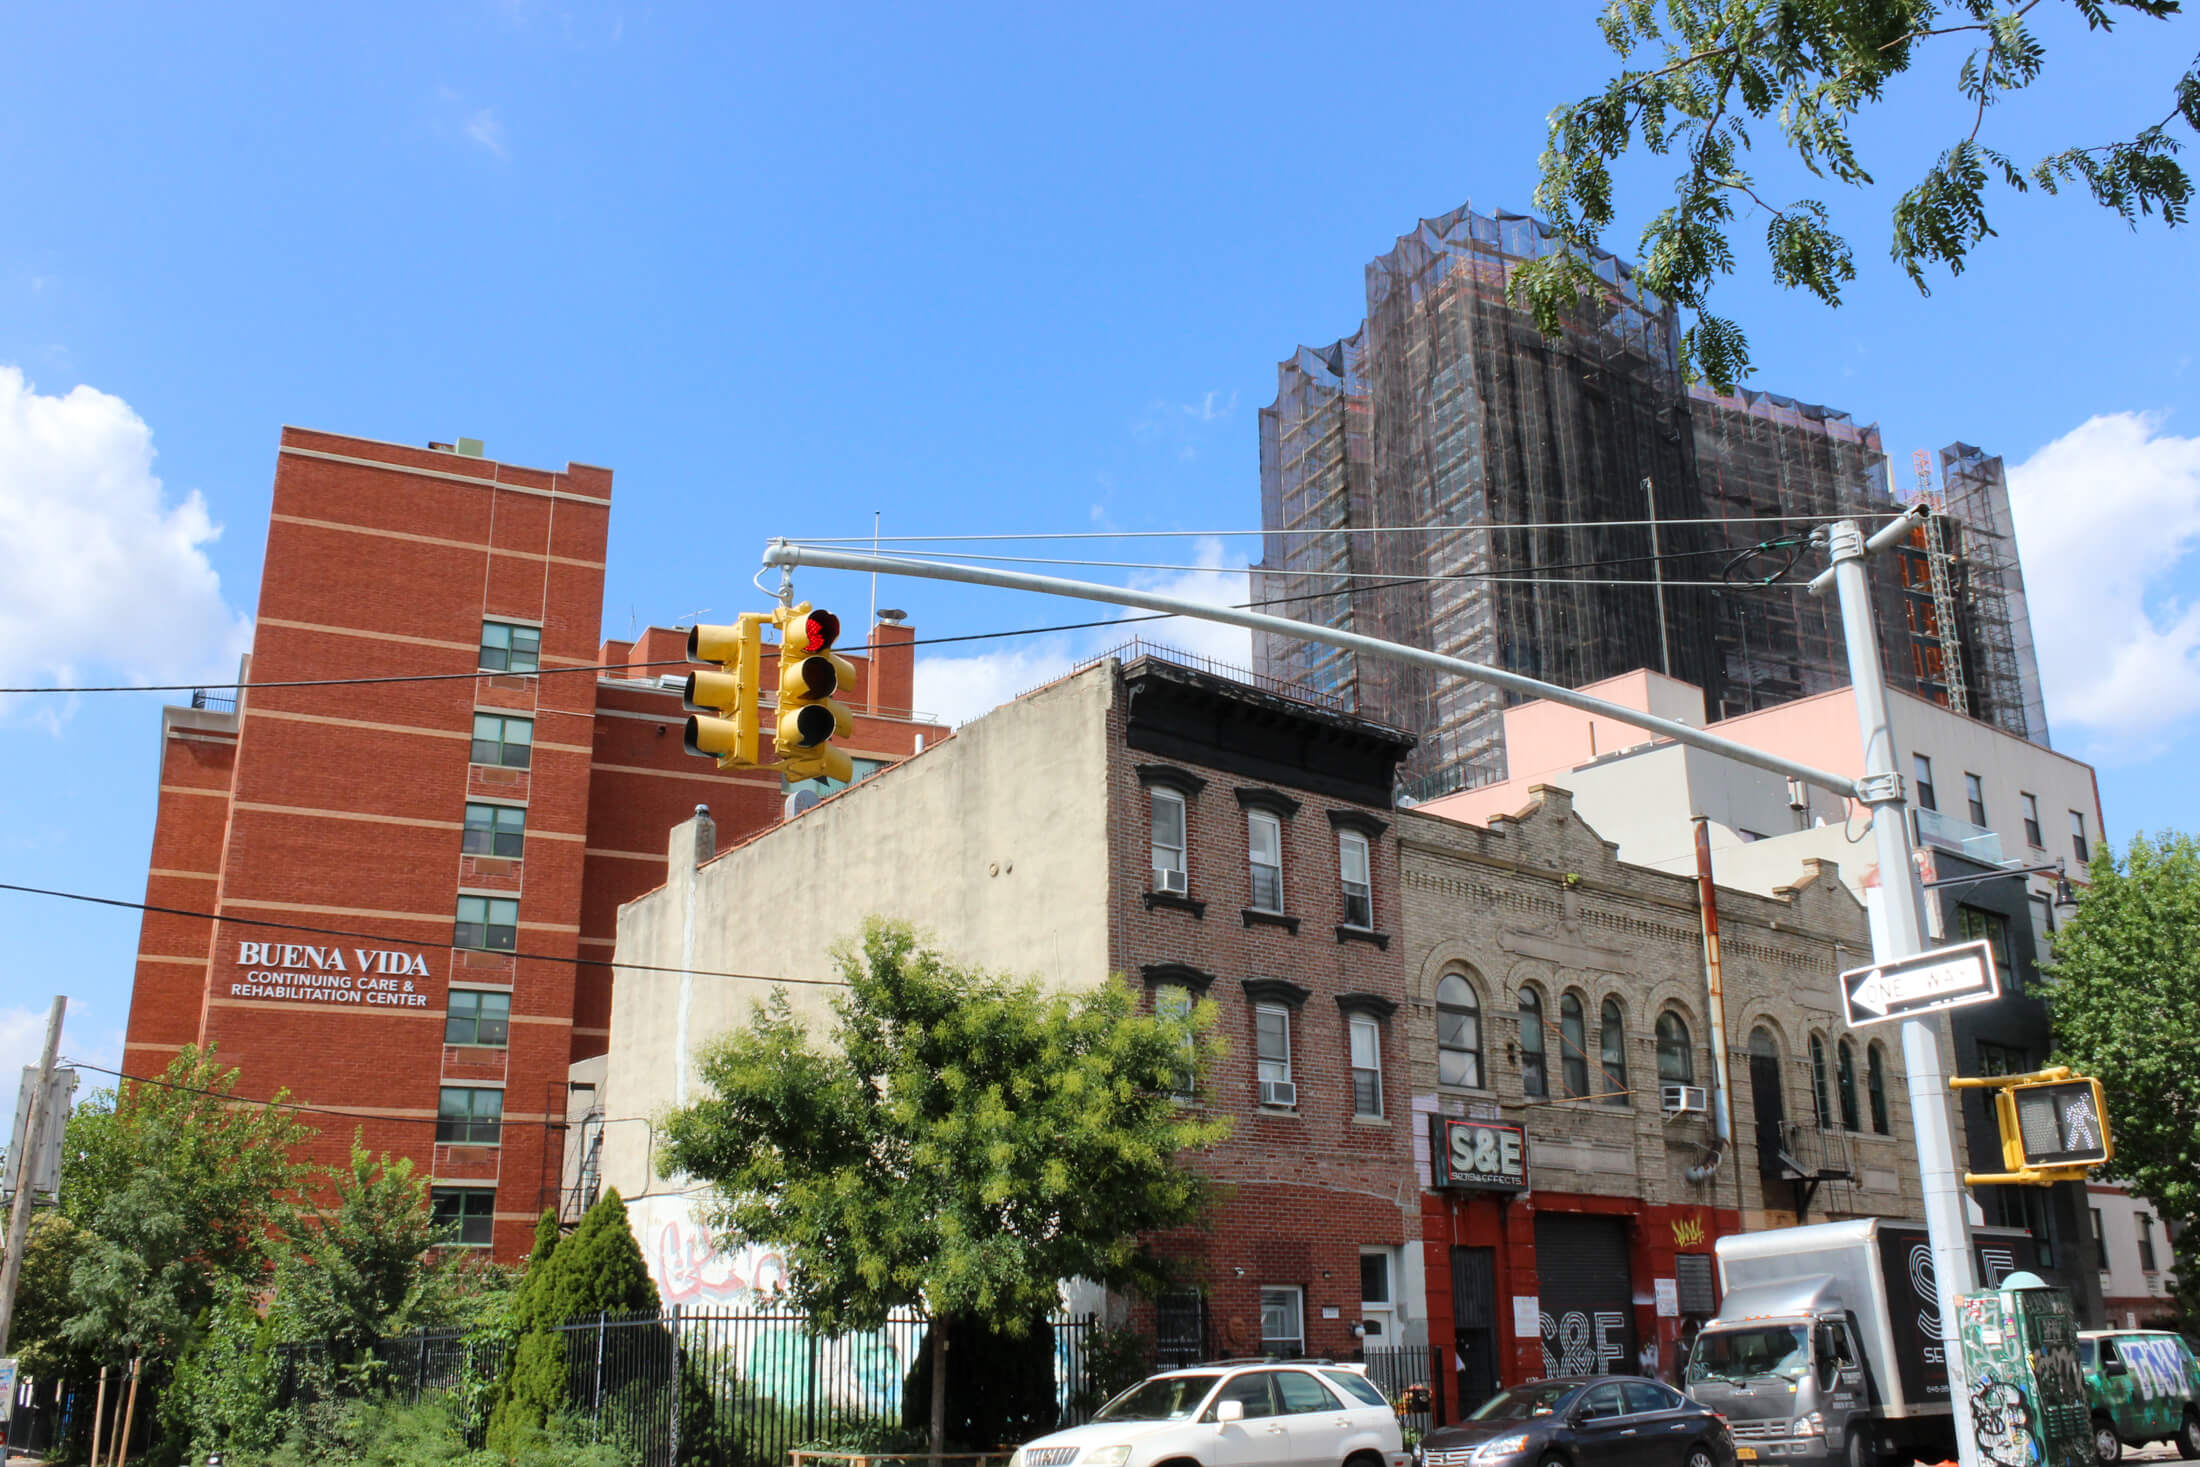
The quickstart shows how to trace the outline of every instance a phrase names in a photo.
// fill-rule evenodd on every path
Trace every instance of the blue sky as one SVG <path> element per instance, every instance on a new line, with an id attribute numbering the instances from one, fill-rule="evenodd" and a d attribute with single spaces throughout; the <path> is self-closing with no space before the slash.
<path id="1" fill-rule="evenodd" d="M 1228 530 L 1258 525 L 1255 420 L 1283 356 L 1351 330 L 1362 312 L 1362 266 L 1417 220 L 1460 204 L 1526 209 L 1546 110 L 1607 74 L 1589 7 L 646 7 L 459 0 L 440 6 L 48 6 L 17 13 L 0 65 L 0 434 L 0 684 L 220 677 L 254 608 L 277 431 L 285 422 L 409 442 L 473 435 L 514 463 L 604 463 L 618 472 L 605 631 L 743 609 L 761 543 L 772 534 L 904 534 L 1094 528 Z M 1998 240 L 1924 300 L 1884 262 L 1887 204 L 1971 118 L 1953 98 L 1954 49 L 1933 53 L 1858 134 L 1885 187 L 1826 195 L 1855 237 L 1863 275 L 1838 313 L 1763 283 L 1754 248 L 1721 298 L 1753 331 L 1758 385 L 1880 421 L 1897 462 L 1961 437 L 2016 463 L 2057 744 L 2098 761 L 2110 831 L 2200 826 L 2200 781 L 2184 755 L 2200 696 L 2193 546 L 2200 541 L 2193 231 L 2131 230 L 2078 198 L 1997 197 Z M 0 880 L 140 896 L 153 811 L 159 698 L 0 699 Z M 2104 40 L 2052 19 L 2048 76 L 1986 133 L 2015 154 L 2114 137 L 2158 116 L 2200 22 L 2133 23 Z M 13 1063 L 55 985 L 75 995 L 68 1050 L 112 1060 L 126 1013 L 135 917 L 0 894 L 12 939 L 0 991 L 0 1063 Z M 924 665 L 919 701 L 962 717 L 1109 643 L 1099 633 L 957 651 Z M 932 636 L 1087 619 L 1087 608 L 905 581 L 880 593 Z M 1242 562 L 1246 541 L 1103 547 L 1108 558 Z M 1665 175 L 1653 166 L 1623 173 L 1623 254 Z M 817 575 L 804 594 L 860 608 L 861 581 Z M 1164 635 L 1229 654 L 1231 639 L 1196 628 Z M 1225 576 L 1147 578 L 1229 590 Z M 1765 187 L 1802 191 L 1771 161 Z"/>

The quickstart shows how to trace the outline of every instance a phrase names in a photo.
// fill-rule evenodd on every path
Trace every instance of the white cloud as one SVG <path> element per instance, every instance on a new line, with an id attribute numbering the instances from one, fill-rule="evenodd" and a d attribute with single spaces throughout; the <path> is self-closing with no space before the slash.
<path id="1" fill-rule="evenodd" d="M 1080 658 L 1067 639 L 1055 638 L 1034 645 L 1013 647 L 965 656 L 919 656 L 914 668 L 915 700 L 919 711 L 958 726 L 984 714 L 1024 693 L 1064 675 Z"/>
<path id="2" fill-rule="evenodd" d="M 2164 434 L 2161 414 L 2121 413 L 2094 417 L 2009 470 L 2010 492 L 2051 730 L 2066 744 L 2065 730 L 2080 730 L 2092 756 L 2112 762 L 2153 757 L 2200 709 L 2200 606 L 2190 598 L 2200 545 L 2200 439 Z"/>
<path id="3" fill-rule="evenodd" d="M 1133 637 L 1218 661 L 1235 670 L 1251 667 L 1251 637 L 1246 630 L 1191 618 L 1171 617 L 1088 630 L 1073 637 L 1058 637 L 971 655 L 919 656 L 915 670 L 917 708 L 954 724 L 963 723 L 1069 672 L 1078 663 L 1111 650 Z M 1193 564 L 1212 569 L 1137 573 L 1129 584 L 1140 589 L 1216 605 L 1242 604 L 1250 599 L 1243 557 L 1226 549 L 1220 540 L 1199 539 Z M 1149 614 L 1131 609 L 1123 614 L 1132 617 Z"/>
<path id="4" fill-rule="evenodd" d="M 464 125 L 466 136 L 500 160 L 507 160 L 509 156 L 504 127 L 494 107 L 478 109 L 469 116 Z"/>
<path id="5" fill-rule="evenodd" d="M 171 503 L 153 469 L 152 431 L 123 400 L 80 384 L 64 396 L 40 396 L 17 367 L 0 367 L 0 685 L 66 684 L 84 679 L 160 683 L 229 679 L 249 639 L 249 621 L 228 607 L 204 548 L 221 534 L 196 490 Z M 67 710 L 34 704 L 50 727 Z M 0 715 L 14 710 L 0 698 Z"/>
<path id="6" fill-rule="evenodd" d="M 1202 538 L 1196 542 L 1194 564 L 1207 569 L 1177 573 L 1142 573 L 1131 581 L 1139 589 L 1218 606 L 1240 606 L 1252 600 L 1244 555 L 1228 549 L 1220 540 Z M 1251 633 L 1243 628 L 1182 616 L 1137 624 L 1133 634 L 1242 669 L 1250 669 L 1252 662 Z"/>

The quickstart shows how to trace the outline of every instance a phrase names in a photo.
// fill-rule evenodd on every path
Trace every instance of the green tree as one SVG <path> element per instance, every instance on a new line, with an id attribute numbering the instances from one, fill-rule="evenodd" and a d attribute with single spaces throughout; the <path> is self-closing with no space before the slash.
<path id="1" fill-rule="evenodd" d="M 70 1289 L 70 1269 L 84 1242 L 82 1232 L 59 1211 L 38 1211 L 33 1214 L 26 1240 L 11 1331 L 11 1347 L 25 1376 L 46 1380 L 79 1378 L 98 1369 L 94 1357 L 68 1341 L 62 1330 L 75 1311 Z"/>
<path id="2" fill-rule="evenodd" d="M 137 1356 L 168 1362 L 191 1340 L 201 1314 L 213 1305 L 224 1281 L 260 1281 L 275 1243 L 291 1227 L 296 1189 L 307 1173 L 292 1151 L 314 1134 L 276 1100 L 257 1104 L 233 1097 L 238 1071 L 221 1067 L 215 1053 L 186 1046 L 158 1081 L 133 1082 L 83 1103 L 69 1120 L 62 1212 L 84 1235 L 69 1277 L 73 1315 L 61 1332 L 71 1344 L 109 1361 Z"/>
<path id="3" fill-rule="evenodd" d="M 2008 101 L 2041 75 L 2047 54 L 2034 27 L 2035 0 L 1608 0 L 1598 24 L 1621 67 L 1599 92 L 1553 111 L 1534 200 L 1559 233 L 1560 248 L 1517 271 L 1509 288 L 1551 338 L 1575 303 L 1603 296 L 1590 256 L 1614 216 L 1613 164 L 1638 144 L 1652 154 L 1676 154 L 1681 165 L 1670 202 L 1643 228 L 1635 280 L 1692 316 L 1682 343 L 1683 366 L 1725 389 L 1749 373 L 1748 342 L 1739 325 L 1706 309 L 1711 287 L 1736 267 L 1730 232 L 1740 205 L 1762 210 L 1772 278 L 1784 288 L 1803 287 L 1833 306 L 1856 273 L 1851 249 L 1821 199 L 1769 202 L 1746 163 L 1757 127 L 1776 127 L 1786 149 L 1812 176 L 1859 188 L 1874 182 L 1851 136 L 1851 125 L 1903 72 L 1950 47 L 1968 51 L 1954 75 L 1970 121 L 1892 206 L 1891 255 L 1922 293 L 1934 267 L 1960 274 L 1972 249 L 1991 233 L 1985 199 L 1994 181 L 2014 190 L 2080 188 L 2130 223 L 2157 212 L 2169 227 L 2185 223 L 2192 182 L 2176 159 L 2182 130 L 2200 130 L 2200 61 L 2175 80 L 2167 97 L 2133 98 L 2135 132 L 2129 138 L 2064 148 L 2026 161 L 1982 142 L 1989 108 Z M 2178 0 L 2066 0 L 2090 30 L 2106 33 L 2124 16 L 2166 20 L 2180 12 Z"/>
<path id="4" fill-rule="evenodd" d="M 547 1210 L 538 1224 L 535 1249 L 514 1313 L 521 1332 L 489 1426 L 489 1447 L 515 1454 L 536 1445 L 568 1402 L 567 1338 L 557 1328 L 598 1315 L 656 1312 L 660 1299 L 631 1231 L 627 1210 L 614 1188 L 593 1205 L 570 1237 L 559 1240 L 555 1215 Z"/>
<path id="5" fill-rule="evenodd" d="M 2091 866 L 2091 882 L 2073 916 L 2055 936 L 2048 994 L 2060 1062 L 2101 1080 L 2116 1154 L 2104 1174 L 2124 1181 L 2175 1226 L 2200 1224 L 2200 843 L 2188 835 L 2165 832 L 2153 839 L 2137 836 L 2120 862 L 2103 842 Z"/>
<path id="6" fill-rule="evenodd" d="M 1165 1274 L 1141 1235 L 1193 1222 L 1206 1209 L 1209 1185 L 1180 1158 L 1223 1138 L 1228 1123 L 1183 1109 L 1171 1098 L 1186 1067 L 1203 1072 L 1212 1047 L 1212 1006 L 1202 1005 L 1191 1021 L 1141 1013 L 1129 987 L 1118 979 L 1074 997 L 955 966 L 903 926 L 871 921 L 859 948 L 839 954 L 846 986 L 829 1046 L 818 1045 L 781 994 L 698 1056 L 698 1072 L 710 1093 L 668 1118 L 669 1167 L 713 1186 L 710 1223 L 724 1235 L 778 1245 L 790 1256 L 790 1293 L 827 1330 L 878 1327 L 892 1309 L 921 1304 L 938 1323 L 969 1319 L 1013 1335 L 1054 1307 L 1060 1280 L 1080 1276 L 1115 1285 L 1160 1288 Z M 943 1443 L 946 1378 L 935 1353 L 931 1412 L 935 1451 Z"/>
<path id="7" fill-rule="evenodd" d="M 276 1255 L 275 1286 L 295 1337 L 325 1343 L 340 1362 L 356 1362 L 386 1336 L 446 1324 L 454 1308 L 442 1276 L 449 1265 L 435 1253 L 449 1231 L 432 1221 L 426 1179 L 416 1175 L 410 1158 L 372 1157 L 356 1132 L 347 1164 L 324 1169 L 326 1203 L 305 1211 Z"/>

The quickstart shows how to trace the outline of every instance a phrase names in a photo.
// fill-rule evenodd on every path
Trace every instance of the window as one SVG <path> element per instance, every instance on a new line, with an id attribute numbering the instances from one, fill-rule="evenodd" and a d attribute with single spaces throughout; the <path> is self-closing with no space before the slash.
<path id="1" fill-rule="evenodd" d="M 1178 791 L 1156 788 L 1150 791 L 1152 862 L 1154 874 L 1153 887 L 1156 892 L 1185 893 L 1188 889 L 1186 850 L 1186 812 L 1184 797 Z"/>
<path id="2" fill-rule="evenodd" d="M 440 1092 L 436 1137 L 438 1143 L 490 1146 L 499 1144 L 503 1092 L 499 1089 L 464 1087 L 443 1087 Z"/>
<path id="3" fill-rule="evenodd" d="M 1961 904 L 1956 911 L 1959 942 L 1986 941 L 1990 945 L 2001 989 L 2005 992 L 2016 991 L 2010 951 L 2008 919 L 2003 914 Z"/>
<path id="4" fill-rule="evenodd" d="M 496 672 L 533 673 L 539 668 L 540 628 L 490 621 L 485 621 L 482 627 L 478 666 L 483 670 Z"/>
<path id="5" fill-rule="evenodd" d="M 1262 1349 L 1264 1354 L 1293 1358 L 1304 1355 L 1303 1306 L 1303 1291 L 1296 1286 L 1282 1287 L 1264 1286 L 1261 1291 Z"/>
<path id="6" fill-rule="evenodd" d="M 1532 989 L 1523 988 L 1518 991 L 1519 1059 L 1524 1094 L 1533 1097 L 1545 1097 L 1549 1094 L 1546 1055 L 1544 1016 L 1539 996 Z"/>
<path id="7" fill-rule="evenodd" d="M 1867 1087 L 1872 1129 L 1875 1134 L 1888 1135 L 1891 1131 L 1887 1102 L 1885 1063 L 1885 1050 L 1881 1044 L 1875 1041 L 1867 1048 Z"/>
<path id="8" fill-rule="evenodd" d="M 2012 1046 L 1981 1040 L 1976 1043 L 1979 1073 L 1983 1075 L 2002 1075 L 2030 1073 L 2032 1067 L 2028 1050 L 2020 1046 Z"/>
<path id="9" fill-rule="evenodd" d="M 1923 755 L 1913 754 L 1913 768 L 1916 787 L 1916 803 L 1922 809 L 1937 810 L 1936 796 L 1932 778 L 1932 770 L 1929 758 Z"/>
<path id="10" fill-rule="evenodd" d="M 1974 826 L 1985 827 L 1989 824 L 1985 805 L 1981 778 L 1973 773 L 1966 772 L 1964 777 L 1969 819 Z"/>
<path id="11" fill-rule="evenodd" d="M 2153 1217 L 2143 1213 L 2136 1216 L 2137 1235 L 2140 1266 L 2143 1272 L 2152 1273 L 2157 1271 L 2157 1262 L 2155 1246 L 2152 1234 Z"/>
<path id="12" fill-rule="evenodd" d="M 1280 913 L 1283 909 L 1283 892 L 1281 866 L 1281 822 L 1275 815 L 1262 811 L 1248 811 L 1248 854 L 1251 884 L 1251 907 L 1257 910 Z"/>
<path id="13" fill-rule="evenodd" d="M 453 947 L 490 951 L 514 951 L 516 946 L 518 899 L 460 895 L 457 901 L 457 915 L 453 943 Z"/>
<path id="14" fill-rule="evenodd" d="M 1309 1373 L 1295 1370 L 1276 1372 L 1276 1384 L 1283 1414 L 1307 1414 L 1338 1411 L 1339 1407 L 1335 1397 Z"/>
<path id="15" fill-rule="evenodd" d="M 507 1045 L 511 998 L 508 993 L 453 989 L 448 995 L 444 1044 L 461 1045 L 502 1047 Z"/>
<path id="16" fill-rule="evenodd" d="M 522 769 L 529 768 L 531 761 L 532 723 L 530 719 L 478 713 L 474 716 L 471 752 L 471 763 Z"/>
<path id="17" fill-rule="evenodd" d="M 1368 840 L 1364 834 L 1342 830 L 1339 834 L 1339 864 L 1344 903 L 1344 925 L 1361 928 L 1373 928 L 1372 899 Z"/>
<path id="18" fill-rule="evenodd" d="M 1277 1372 L 1271 1371 L 1246 1372 L 1227 1381 L 1216 1394 L 1215 1407 L 1227 1401 L 1236 1401 L 1242 1405 L 1245 1419 L 1264 1418 L 1279 1414 L 1273 1383 Z M 1214 1407 L 1209 1407 L 1209 1415 L 1211 1419 Z"/>
<path id="19" fill-rule="evenodd" d="M 1453 972 L 1442 977 L 1437 988 L 1437 1013 L 1440 1084 L 1473 1088 L 1482 1088 L 1479 1010 L 1474 988 L 1464 976 Z"/>
<path id="20" fill-rule="evenodd" d="M 2090 865 L 2090 850 L 2087 837 L 2085 816 L 2083 812 L 2076 810 L 2070 810 L 2073 852 L 2080 865 Z"/>
<path id="21" fill-rule="evenodd" d="M 1622 1386 L 1618 1383 L 1605 1383 L 1593 1387 L 1584 1395 L 1579 1409 L 1585 1417 L 1592 1419 L 1618 1416 L 1626 1414 Z"/>
<path id="22" fill-rule="evenodd" d="M 1684 1020 L 1675 1012 L 1668 1010 L 1660 1015 L 1655 1026 L 1658 1075 L 1662 1083 L 1692 1084 L 1694 1080 L 1692 1047 L 1688 1028 Z"/>
<path id="23" fill-rule="evenodd" d="M 523 853 L 525 812 L 524 808 L 470 802 L 465 805 L 462 851 L 469 854 L 518 859 Z"/>
<path id="24" fill-rule="evenodd" d="M 1184 1029 L 1182 1044 L 1182 1063 L 1171 1082 L 1171 1093 L 1176 1099 L 1187 1101 L 1195 1098 L 1197 1078 L 1195 1040 L 1191 1027 L 1191 1020 L 1194 1004 L 1190 990 L 1181 984 L 1162 984 L 1155 989 L 1154 1009 L 1156 1014 L 1181 1024 Z"/>
<path id="25" fill-rule="evenodd" d="M 2040 823 L 2037 799 L 2033 794 L 2020 792 L 2025 836 L 2028 846 L 2034 849 L 2044 849 L 2043 831 Z"/>
<path id="26" fill-rule="evenodd" d="M 1625 1035 L 1620 1007 L 1615 999 L 1607 998 L 1602 1004 L 1600 1012 L 1600 1042 L 1602 1081 L 1605 1103 L 1618 1106 L 1630 1104 L 1625 1053 Z"/>
<path id="27" fill-rule="evenodd" d="M 2105 1239 L 2105 1233 L 2102 1210 L 2096 1207 L 2089 1209 L 2092 1236 L 2097 1270 L 2101 1272 L 2109 1272 L 2110 1264 Z"/>
<path id="28" fill-rule="evenodd" d="M 1812 1072 L 1815 1113 L 1818 1126 L 1822 1129 L 1831 1129 L 1833 1124 L 1829 1088 L 1828 1061 L 1823 1039 L 1814 1033 L 1808 1040 Z"/>
<path id="29" fill-rule="evenodd" d="M 431 1191 L 431 1213 L 433 1222 L 455 1246 L 489 1247 L 493 1240 L 494 1190 L 490 1188 L 436 1187 Z"/>
<path id="30" fill-rule="evenodd" d="M 1365 1341 L 1368 1349 L 1392 1344 L 1395 1303 L 1392 1290 L 1392 1259 L 1388 1250 L 1362 1250 L 1360 1257 L 1361 1289 L 1361 1310 Z"/>
<path id="31" fill-rule="evenodd" d="M 1293 1104 L 1296 1098 L 1271 1100 L 1271 1086 L 1289 1086 L 1292 1078 L 1290 1044 L 1290 1011 L 1281 1005 L 1256 1005 L 1256 1049 L 1261 1103 L 1266 1104 Z"/>
<path id="32" fill-rule="evenodd" d="M 1862 1129 L 1857 1096 L 1854 1048 L 1850 1040 L 1843 1038 L 1837 1044 L 1837 1086 L 1841 1118 L 1844 1129 L 1854 1132 Z"/>
<path id="33" fill-rule="evenodd" d="M 1563 996 L 1561 1003 L 1561 1057 L 1565 1094 L 1570 1097 L 1585 1096 L 1588 1092 L 1588 1080 L 1584 1009 L 1579 995 L 1570 992 Z"/>
<path id="34" fill-rule="evenodd" d="M 1352 1082 L 1354 1114 L 1361 1117 L 1380 1118 L 1383 1114 L 1379 1025 L 1374 1018 L 1363 1014 L 1348 1016 L 1349 1062 Z"/>

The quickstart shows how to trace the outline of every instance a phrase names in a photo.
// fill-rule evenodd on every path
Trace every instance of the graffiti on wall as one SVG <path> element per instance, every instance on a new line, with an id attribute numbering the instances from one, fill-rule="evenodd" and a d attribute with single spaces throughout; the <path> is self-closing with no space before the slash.
<path id="1" fill-rule="evenodd" d="M 2035 1467 L 2042 1457 L 2031 1427 L 2032 1414 L 2025 1392 L 2017 1385 L 1997 1379 L 1991 1372 L 1982 1372 L 1970 1398 L 1975 1442 L 1983 1458 L 1994 1467 Z"/>
<path id="2" fill-rule="evenodd" d="M 1572 1311 L 1555 1316 L 1545 1311 L 1539 1315 L 1545 1376 L 1610 1374 L 1614 1363 L 1622 1358 L 1626 1324 L 1625 1316 L 1617 1311 Z"/>

